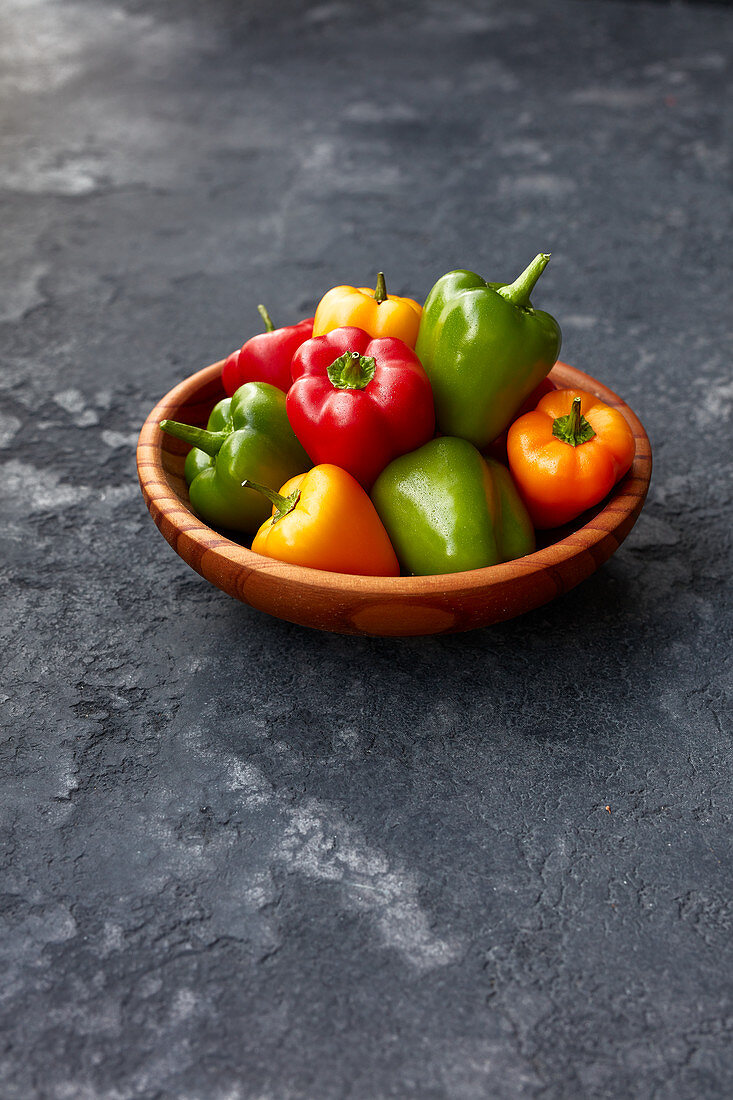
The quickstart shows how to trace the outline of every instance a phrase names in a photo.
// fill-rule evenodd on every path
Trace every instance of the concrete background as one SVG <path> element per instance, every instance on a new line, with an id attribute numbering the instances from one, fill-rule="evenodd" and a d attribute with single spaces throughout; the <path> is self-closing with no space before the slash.
<path id="1" fill-rule="evenodd" d="M 733 1094 L 731 945 L 730 522 L 730 56 L 733 14 L 726 6 L 559 0 L 400 3 L 109 0 L 5 0 L 0 9 L 0 349 L 2 477 L 2 699 L 0 1079 L 3 1099 L 323 1100 L 636 1097 L 680 1100 Z M 574 593 L 524 618 L 469 635 L 406 640 L 348 639 L 299 629 L 236 604 L 190 571 L 167 547 L 147 515 L 136 481 L 133 446 L 146 412 L 180 378 L 224 355 L 258 329 L 260 300 L 281 324 L 302 317 L 335 282 L 368 283 L 383 268 L 393 291 L 423 297 L 439 275 L 457 265 L 509 280 L 541 249 L 554 253 L 534 300 L 561 320 L 564 358 L 620 391 L 648 428 L 656 461 L 649 501 L 626 545 Z"/>

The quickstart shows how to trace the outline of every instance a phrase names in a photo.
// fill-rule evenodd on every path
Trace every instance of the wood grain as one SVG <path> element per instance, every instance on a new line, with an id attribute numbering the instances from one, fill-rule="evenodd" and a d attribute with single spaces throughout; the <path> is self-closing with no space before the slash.
<path id="1" fill-rule="evenodd" d="M 152 518 L 169 544 L 190 566 L 218 588 L 257 609 L 298 624 L 344 634 L 402 636 L 463 631 L 509 619 L 544 604 L 582 582 L 617 550 L 640 514 L 650 482 L 652 462 L 649 438 L 635 414 L 616 394 L 591 377 L 559 361 L 550 375 L 558 387 L 586 389 L 623 413 L 635 434 L 636 452 L 631 469 L 602 504 L 567 527 L 549 534 L 556 541 L 521 559 L 488 568 L 441 576 L 386 578 L 357 577 L 294 566 L 261 556 L 205 525 L 191 510 L 182 468 L 188 446 L 162 433 L 157 424 L 164 418 L 205 425 L 213 404 L 224 396 L 220 381 L 222 361 L 199 371 L 175 386 L 152 410 L 141 430 L 137 450 L 137 467 L 142 492 Z"/>

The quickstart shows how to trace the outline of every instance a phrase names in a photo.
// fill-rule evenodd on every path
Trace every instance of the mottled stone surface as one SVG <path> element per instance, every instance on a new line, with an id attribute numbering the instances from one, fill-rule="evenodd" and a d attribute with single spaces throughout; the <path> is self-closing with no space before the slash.
<path id="1" fill-rule="evenodd" d="M 733 1094 L 730 664 L 731 369 L 730 316 L 730 85 L 726 73 L 733 19 L 727 6 L 584 1 L 371 3 L 240 0 L 5 0 L 0 8 L 1 372 L 3 673 L 0 1089 L 3 1099 L 325 1100 L 633 1097 L 684 1100 Z M 133 446 L 145 413 L 177 379 L 225 354 L 258 328 L 257 301 L 282 322 L 300 317 L 335 282 L 368 282 L 383 267 L 393 290 L 423 296 L 440 273 L 457 265 L 509 279 L 540 249 L 554 254 L 534 301 L 561 319 L 566 360 L 599 376 L 633 405 L 652 436 L 656 467 L 647 508 L 623 549 L 579 590 L 525 618 L 470 635 L 406 640 L 349 639 L 302 630 L 238 605 L 189 571 L 150 522 L 136 484 Z"/>

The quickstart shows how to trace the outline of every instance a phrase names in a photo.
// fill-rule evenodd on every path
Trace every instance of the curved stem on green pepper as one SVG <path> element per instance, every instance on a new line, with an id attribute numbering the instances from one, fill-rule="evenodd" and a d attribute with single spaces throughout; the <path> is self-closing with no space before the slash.
<path id="1" fill-rule="evenodd" d="M 550 254 L 538 254 L 530 264 L 513 283 L 499 288 L 495 292 L 518 307 L 529 305 L 529 298 L 540 276 L 549 262 Z"/>
<path id="2" fill-rule="evenodd" d="M 231 435 L 230 431 L 213 432 L 202 428 L 165 419 L 159 422 L 159 427 L 166 433 L 203 451 L 212 457 L 216 456 L 227 438 Z"/>

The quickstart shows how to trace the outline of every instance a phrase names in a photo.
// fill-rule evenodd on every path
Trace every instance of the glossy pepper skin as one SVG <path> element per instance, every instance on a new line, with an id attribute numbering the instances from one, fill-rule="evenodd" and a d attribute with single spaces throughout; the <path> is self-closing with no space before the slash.
<path id="1" fill-rule="evenodd" d="M 553 317 L 532 307 L 529 296 L 550 257 L 541 253 L 513 284 L 487 283 L 481 276 L 466 270 L 453 271 L 440 278 L 426 299 L 415 350 L 433 386 L 438 430 L 443 434 L 465 438 L 482 449 L 505 430 L 524 401 L 549 372 L 557 359 L 561 344 L 561 330 Z"/>
<path id="2" fill-rule="evenodd" d="M 370 576 L 398 576 L 399 564 L 386 532 L 367 494 L 353 477 L 341 468 L 326 463 L 287 481 L 277 494 L 260 485 L 255 487 L 272 503 L 272 516 L 263 523 L 252 542 L 253 551 L 290 563 L 329 571 Z"/>
<path id="3" fill-rule="evenodd" d="M 266 325 L 266 331 L 247 340 L 238 351 L 233 352 L 226 360 L 222 369 L 222 384 L 227 395 L 232 396 L 241 385 L 254 381 L 267 382 L 287 393 L 291 383 L 290 365 L 294 353 L 303 342 L 311 337 L 313 329 L 313 318 L 304 319 L 296 325 L 276 328 L 264 306 L 259 305 L 258 309 Z"/>
<path id="4" fill-rule="evenodd" d="M 307 341 L 295 353 L 292 365 L 293 383 L 287 397 L 287 413 L 296 435 L 315 464 L 328 463 L 343 467 L 367 489 L 384 467 L 396 456 L 415 449 L 432 437 L 434 430 L 434 411 L 432 393 L 427 377 L 413 350 L 396 338 L 373 339 L 360 328 L 343 327 Z"/>
<path id="5" fill-rule="evenodd" d="M 467 440 L 443 436 L 429 442 L 419 449 L 395 460 L 381 473 L 372 490 L 371 496 L 404 570 L 415 575 L 446 574 L 485 567 L 527 555 L 535 549 L 534 533 L 530 519 L 507 469 L 492 459 L 486 459 Z"/>
<path id="6" fill-rule="evenodd" d="M 319 336 L 341 327 L 358 327 L 373 337 L 396 337 L 414 349 L 417 337 L 422 308 L 414 299 L 387 294 L 384 274 L 379 272 L 376 288 L 357 288 L 346 285 L 336 287 L 326 293 L 317 307 L 313 327 L 313 337 Z"/>
<path id="7" fill-rule="evenodd" d="M 536 527 L 546 529 L 562 525 L 601 501 L 630 467 L 635 453 L 635 443 L 632 431 L 621 412 L 606 405 L 592 394 L 577 390 L 557 390 L 541 399 L 536 409 L 516 420 L 509 430 L 507 444 L 510 469 Z"/>
<path id="8" fill-rule="evenodd" d="M 284 393 L 268 383 L 252 382 L 241 386 L 231 398 L 225 398 L 213 408 L 207 429 L 165 420 L 160 423 L 160 429 L 194 446 L 186 459 L 185 470 L 191 504 L 196 513 L 208 524 L 246 533 L 254 533 L 268 514 L 269 506 L 259 493 L 242 487 L 242 481 L 249 477 L 276 484 L 312 466 L 308 457 L 297 440 L 287 419 Z"/>
<path id="9" fill-rule="evenodd" d="M 546 377 L 532 392 L 519 409 L 516 415 L 515 419 L 530 411 L 534 410 L 542 397 L 556 389 L 554 382 Z M 493 458 L 506 465 L 508 461 L 507 452 L 507 440 L 508 428 L 482 450 L 485 456 Z"/>

